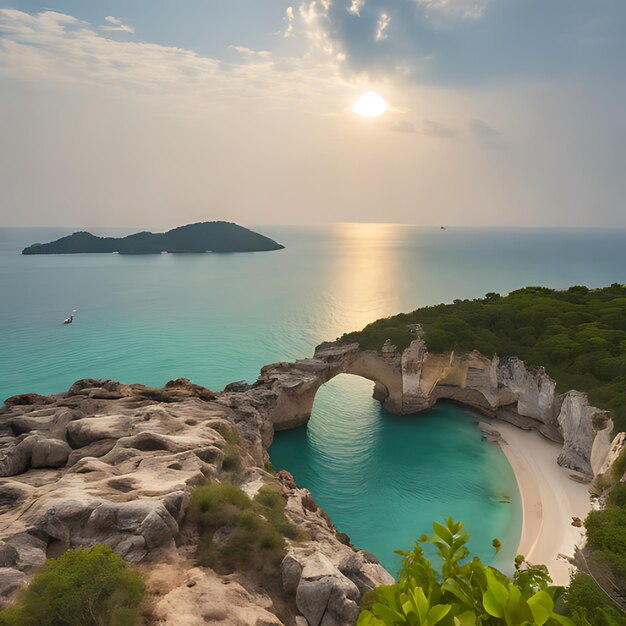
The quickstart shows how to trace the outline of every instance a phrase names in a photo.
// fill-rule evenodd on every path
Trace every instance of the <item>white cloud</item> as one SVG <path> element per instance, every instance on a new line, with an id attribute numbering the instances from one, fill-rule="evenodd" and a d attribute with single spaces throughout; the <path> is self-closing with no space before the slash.
<path id="1" fill-rule="evenodd" d="M 109 25 L 100 26 L 100 30 L 113 32 L 117 32 L 134 33 L 135 31 L 134 27 L 124 24 L 120 19 L 113 16 L 106 16 L 105 20 Z"/>
<path id="2" fill-rule="evenodd" d="M 231 106 L 233 102 L 258 98 L 276 107 L 286 106 L 295 100 L 316 101 L 322 106 L 332 107 L 331 103 L 318 96 L 331 93 L 335 98 L 346 86 L 335 59 L 317 58 L 313 56 L 273 58 L 269 51 L 256 51 L 246 47 L 234 45 L 230 48 L 247 58 L 231 63 L 204 56 L 188 49 L 138 41 L 111 39 L 87 23 L 63 14 L 50 11 L 32 15 L 12 9 L 0 9 L 0 76 L 40 84 L 52 83 L 81 86 L 106 91 L 109 95 L 131 92 L 145 98 L 154 97 L 165 108 L 189 107 L 200 112 L 210 108 Z M 285 81 L 285 71 L 289 71 L 291 80 Z"/>
<path id="3" fill-rule="evenodd" d="M 490 0 L 414 0 L 418 5 L 422 5 L 427 9 L 436 12 L 473 19 L 481 18 Z"/>
<path id="4" fill-rule="evenodd" d="M 350 13 L 357 16 L 360 16 L 360 9 L 364 6 L 365 2 L 365 0 L 351 0 L 351 4 L 346 10 Z"/>
<path id="5" fill-rule="evenodd" d="M 0 32 L 5 32 L 16 37 L 23 35 L 27 37 L 32 36 L 39 32 L 43 31 L 61 33 L 67 25 L 77 25 L 80 21 L 72 16 L 63 13 L 52 11 L 47 11 L 39 13 L 35 21 L 30 14 L 14 9 L 0 9 Z"/>
<path id="6" fill-rule="evenodd" d="M 299 13 L 301 18 L 304 23 L 306 34 L 312 47 L 336 58 L 340 58 L 342 54 L 342 50 L 337 50 L 329 34 L 330 21 L 329 20 L 329 11 L 330 3 L 323 0 L 319 2 L 316 0 L 312 0 L 307 2 L 302 2 L 299 7 Z"/>
<path id="7" fill-rule="evenodd" d="M 294 28 L 294 11 L 292 6 L 288 6 L 285 13 L 285 17 L 287 25 L 283 35 L 286 38 L 295 37 Z"/>
<path id="8" fill-rule="evenodd" d="M 375 40 L 379 41 L 383 40 L 387 38 L 386 30 L 389 25 L 391 19 L 386 13 L 382 13 L 377 23 L 377 27 L 375 36 Z"/>
<path id="9" fill-rule="evenodd" d="M 243 55 L 248 56 L 267 58 L 271 57 L 272 55 L 271 51 L 265 50 L 261 50 L 257 51 L 244 46 L 234 45 L 229 45 L 228 47 L 233 50 Z"/>

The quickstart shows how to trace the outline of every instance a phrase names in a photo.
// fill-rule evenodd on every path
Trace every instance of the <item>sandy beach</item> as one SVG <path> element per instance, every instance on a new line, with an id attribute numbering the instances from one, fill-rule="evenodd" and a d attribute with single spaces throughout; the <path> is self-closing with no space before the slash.
<path id="1" fill-rule="evenodd" d="M 578 482 L 569 477 L 576 472 L 558 466 L 556 462 L 560 449 L 559 445 L 548 440 L 535 431 L 525 431 L 505 422 L 495 421 L 490 423 L 481 422 L 481 427 L 489 431 L 498 431 L 503 439 L 501 446 L 514 471 L 521 495 L 523 514 L 522 531 L 518 553 L 525 555 L 530 563 L 545 564 L 556 584 L 568 585 L 572 567 L 561 555 L 572 556 L 576 545 L 581 543 L 585 529 L 572 526 L 572 516 L 584 519 L 591 508 L 587 485 Z"/>

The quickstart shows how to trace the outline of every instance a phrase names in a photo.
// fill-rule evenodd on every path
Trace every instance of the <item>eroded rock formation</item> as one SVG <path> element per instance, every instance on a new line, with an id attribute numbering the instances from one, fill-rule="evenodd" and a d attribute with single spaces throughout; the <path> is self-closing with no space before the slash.
<path id="1" fill-rule="evenodd" d="M 216 624 L 294 624 L 296 616 L 305 617 L 309 624 L 329 626 L 352 623 L 358 611 L 358 602 L 364 592 L 393 579 L 373 557 L 342 542 L 328 516 L 317 505 L 308 490 L 298 488 L 289 473 L 274 476 L 263 469 L 273 431 L 269 416 L 276 394 L 262 384 L 242 392 L 229 391 L 217 394 L 184 380 L 173 381 L 161 390 L 106 381 L 85 380 L 77 382 L 67 393 L 46 397 L 28 395 L 9 398 L 0 413 L 0 582 L 0 603 L 9 601 L 46 559 L 70 548 L 106 543 L 124 558 L 145 568 L 149 588 L 160 596 L 153 609 L 155 624 L 204 624 L 209 613 Z M 311 539 L 290 543 L 283 565 L 284 586 L 279 596 L 268 593 L 243 576 L 220 576 L 209 569 L 194 567 L 195 538 L 188 514 L 190 492 L 199 482 L 225 480 L 222 462 L 234 435 L 243 466 L 237 480 L 251 497 L 264 485 L 274 485 L 286 497 L 285 515 Z"/>
<path id="2" fill-rule="evenodd" d="M 452 400 L 474 408 L 486 415 L 507 420 L 520 427 L 536 429 L 549 438 L 563 444 L 558 463 L 591 477 L 598 473 L 610 448 L 613 425 L 607 412 L 589 405 L 586 393 L 572 391 L 562 394 L 557 393 L 556 384 L 541 367 L 530 367 L 517 358 L 487 358 L 477 352 L 466 354 L 448 353 L 440 354 L 430 353 L 424 340 L 419 336 L 401 353 L 388 343 L 380 352 L 361 350 L 357 344 L 326 343 L 317 347 L 313 358 L 266 366 L 254 387 L 272 390 L 277 398 L 268 413 L 276 430 L 307 424 L 315 395 L 320 386 L 340 373 L 355 374 L 375 382 L 374 395 L 388 411 L 398 414 L 417 413 L 433 406 L 439 400 Z"/>

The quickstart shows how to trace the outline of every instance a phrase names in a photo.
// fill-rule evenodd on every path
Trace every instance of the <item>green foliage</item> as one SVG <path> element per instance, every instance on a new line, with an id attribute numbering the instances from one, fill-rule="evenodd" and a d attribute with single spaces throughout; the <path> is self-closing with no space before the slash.
<path id="1" fill-rule="evenodd" d="M 237 571 L 257 572 L 271 578 L 279 575 L 279 566 L 286 552 L 285 537 L 295 540 L 303 539 L 301 531 L 287 520 L 284 513 L 286 502 L 279 490 L 268 486 L 262 486 L 253 501 L 239 488 L 229 483 L 207 484 L 195 488 L 190 499 L 192 515 L 201 530 L 197 556 L 200 563 L 226 573 Z M 219 530 L 219 541 L 214 540 Z"/>
<path id="2" fill-rule="evenodd" d="M 609 599 L 605 593 L 595 582 L 592 577 L 579 571 L 572 578 L 565 595 L 566 604 L 575 626 L 626 626 L 626 617 L 621 610 Z"/>
<path id="3" fill-rule="evenodd" d="M 266 509 L 267 511 L 276 512 L 281 512 L 285 509 L 286 502 L 281 493 L 276 489 L 266 485 L 261 487 L 255 497 L 255 502 Z"/>
<path id="4" fill-rule="evenodd" d="M 267 486 L 262 486 L 255 497 L 255 502 L 263 516 L 278 530 L 281 535 L 292 540 L 300 541 L 306 538 L 305 534 L 293 524 L 287 520 L 284 514 L 284 509 L 286 505 L 285 499 L 277 489 Z"/>
<path id="5" fill-rule="evenodd" d="M 59 558 L 49 560 L 42 571 L 35 576 L 30 584 L 22 593 L 17 605 L 0 612 L 0 626 L 133 626 L 140 623 L 140 608 L 144 594 L 144 586 L 140 573 L 131 568 L 107 546 L 97 545 L 90 549 L 69 550 Z"/>
<path id="6" fill-rule="evenodd" d="M 202 528 L 209 529 L 235 523 L 241 511 L 251 508 L 252 503 L 246 494 L 237 487 L 229 483 L 220 484 L 206 484 L 196 487 L 191 494 L 191 509 L 196 520 Z"/>
<path id="7" fill-rule="evenodd" d="M 478 350 L 486 355 L 517 356 L 529 364 L 544 366 L 562 391 L 574 388 L 589 392 L 591 403 L 610 410 L 618 431 L 626 431 L 626 285 L 614 284 L 609 287 L 592 290 L 582 286 L 574 286 L 563 292 L 541 287 L 529 287 L 517 290 L 504 297 L 491 293 L 478 300 L 455 300 L 453 304 L 441 304 L 375 321 L 360 331 L 346 334 L 341 339 L 345 342 L 357 342 L 365 349 L 378 350 L 388 338 L 400 350 L 406 348 L 414 337 L 410 331 L 409 325 L 421 324 L 430 350 L 437 352 Z"/>
<path id="8" fill-rule="evenodd" d="M 624 449 L 612 466 L 610 471 L 597 476 L 592 485 L 592 492 L 606 497 L 606 505 L 604 509 L 590 512 L 585 521 L 587 533 L 587 548 L 591 569 L 604 587 L 626 598 L 626 483 L 620 482 L 626 471 L 626 449 Z M 596 623 L 603 625 L 603 620 Z"/>
<path id="9" fill-rule="evenodd" d="M 626 509 L 626 483 L 617 483 L 611 490 L 608 497 L 607 502 L 608 505 L 611 506 L 621 507 L 622 509 Z"/>
<path id="10" fill-rule="evenodd" d="M 585 526 L 587 530 L 587 543 L 593 559 L 598 562 L 607 564 L 612 570 L 614 577 L 613 584 L 619 588 L 622 594 L 626 595 L 626 506 L 618 504 L 624 497 L 623 485 L 617 485 L 618 490 L 614 499 L 612 489 L 609 495 L 606 509 L 590 512 L 585 521 Z"/>
<path id="11" fill-rule="evenodd" d="M 219 431 L 222 435 L 225 440 L 228 444 L 237 445 L 241 442 L 237 432 L 231 428 L 220 428 Z"/>
<path id="12" fill-rule="evenodd" d="M 612 386 L 615 387 L 615 391 L 618 395 L 619 400 L 619 404 L 612 402 L 614 407 L 612 411 L 612 418 L 614 422 L 616 432 L 626 432 L 626 393 L 620 393 L 619 388 L 619 384 Z M 626 471 L 626 455 L 623 455 L 622 466 L 622 476 Z"/>
<path id="13" fill-rule="evenodd" d="M 240 442 L 240 438 L 236 427 L 220 422 L 213 424 L 213 428 L 221 434 L 226 443 L 223 447 L 222 471 L 235 475 L 239 473 L 242 468 L 241 451 L 239 446 Z"/>
<path id="14" fill-rule="evenodd" d="M 225 472 L 232 473 L 238 473 L 242 468 L 241 455 L 239 449 L 235 444 L 229 444 L 224 447 L 224 455 L 222 464 L 222 468 Z"/>
<path id="15" fill-rule="evenodd" d="M 511 626 L 530 625 L 547 626 L 574 624 L 570 619 L 556 612 L 555 607 L 559 603 L 563 588 L 549 585 L 551 581 L 544 567 L 529 566 L 522 571 L 523 557 L 516 559 L 516 573 L 512 580 L 494 568 L 485 565 L 476 557 L 468 561 L 469 552 L 466 546 L 468 536 L 461 524 L 448 519 L 444 525 L 433 522 L 434 536 L 421 540 L 435 546 L 442 561 L 441 573 L 436 573 L 424 555 L 423 547 L 417 541 L 412 552 L 400 552 L 404 557 L 403 568 L 396 584 L 377 588 L 375 599 L 368 598 L 369 608 L 364 607 L 359 616 L 356 626 L 465 626 L 505 624 Z"/>

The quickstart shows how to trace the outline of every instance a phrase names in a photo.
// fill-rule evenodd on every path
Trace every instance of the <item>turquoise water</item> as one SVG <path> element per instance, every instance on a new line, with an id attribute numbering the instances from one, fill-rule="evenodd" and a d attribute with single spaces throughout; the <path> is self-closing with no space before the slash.
<path id="1" fill-rule="evenodd" d="M 506 292 L 532 283 L 560 287 L 576 283 L 598 286 L 625 281 L 626 230 L 575 230 L 427 229 L 398 225 L 343 224 L 306 228 L 267 226 L 258 229 L 288 247 L 278 252 L 246 254 L 133 256 L 105 255 L 21 256 L 19 250 L 30 243 L 52 240 L 72 229 L 0 229 L 0 397 L 28 391 L 48 393 L 66 390 L 77 378 L 92 377 L 159 385 L 181 375 L 218 390 L 232 380 L 255 379 L 262 364 L 311 355 L 314 346 L 384 315 L 457 298 L 478 297 L 489 291 Z M 477 539 L 476 551 L 488 557 L 481 541 L 514 533 L 520 522 L 514 506 L 492 502 L 507 483 L 505 459 L 497 447 L 485 445 L 461 409 L 451 408 L 413 418 L 395 418 L 381 413 L 364 381 L 347 384 L 340 378 L 320 390 L 309 429 L 280 434 L 271 452 L 278 465 L 285 464 L 314 494 L 355 544 L 376 552 L 387 564 L 391 548 L 408 546 L 420 523 L 452 512 L 466 522 Z M 382 531 L 368 511 L 379 506 L 382 491 L 388 487 L 389 495 L 384 513 L 389 520 L 398 518 L 399 524 Z M 339 425 L 342 418 L 359 425 L 359 440 L 351 445 L 324 422 Z M 376 481 L 362 487 L 363 459 L 373 459 Z M 334 476 L 348 486 L 339 498 L 328 497 L 336 487 Z M 73 308 L 79 310 L 74 324 L 66 327 L 60 323 Z M 434 480 L 444 475 L 445 493 L 433 491 Z M 453 493 L 460 510 L 443 498 L 446 493 Z M 331 458 L 333 472 L 321 472 L 320 463 L 330 463 Z M 393 482 L 388 478 L 396 473 L 406 479 Z M 448 428 L 433 427 L 442 417 Z M 302 460 L 320 454 L 310 466 Z M 499 473 L 504 483 L 488 482 Z M 336 448 L 339 441 L 346 443 L 340 455 Z M 122 234 L 119 230 L 99 234 Z"/>
<path id="2" fill-rule="evenodd" d="M 440 403 L 433 409 L 418 415 L 398 416 L 387 413 L 371 397 L 373 383 L 354 376 L 343 375 L 332 380 L 321 388 L 316 398 L 312 419 L 306 427 L 278 433 L 270 450 L 272 461 L 276 469 L 290 469 L 299 484 L 309 486 L 319 504 L 329 512 L 336 526 L 349 534 L 353 544 L 373 551 L 390 572 L 396 574 L 402 558 L 393 552 L 398 549 L 409 550 L 421 533 L 432 534 L 432 520 L 442 521 L 450 516 L 465 522 L 471 537 L 469 546 L 472 552 L 506 570 L 510 570 L 521 532 L 521 503 L 513 472 L 500 448 L 484 441 L 475 423 L 477 418 L 454 404 Z M 491 542 L 497 535 L 505 547 L 496 560 Z"/>

